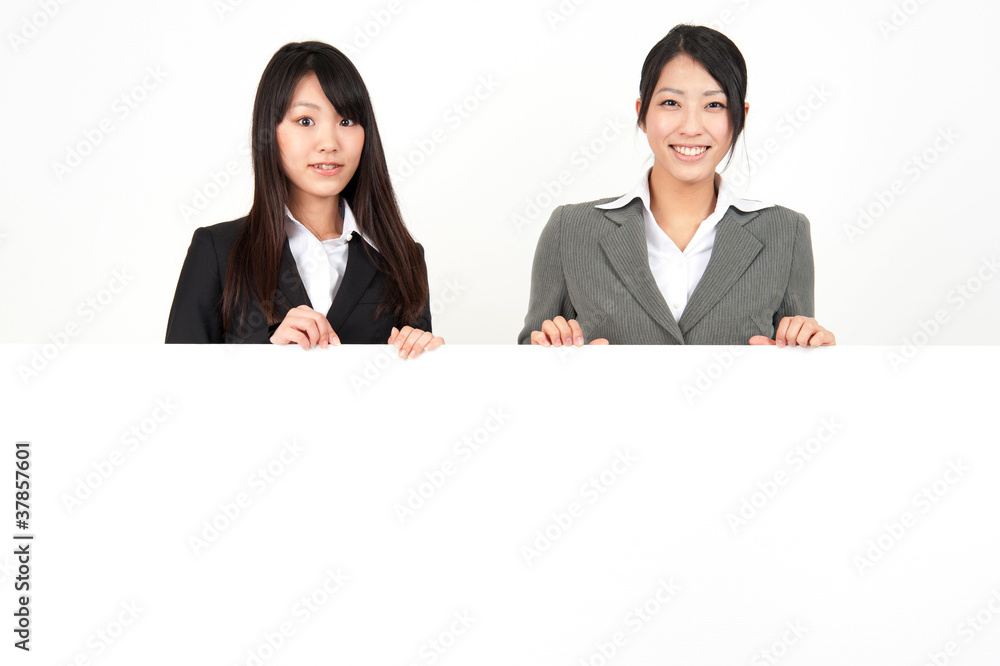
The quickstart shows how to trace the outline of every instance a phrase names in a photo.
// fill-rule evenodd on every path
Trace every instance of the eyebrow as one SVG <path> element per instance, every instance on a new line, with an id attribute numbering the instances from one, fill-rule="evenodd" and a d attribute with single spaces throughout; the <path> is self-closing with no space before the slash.
<path id="1" fill-rule="evenodd" d="M 686 93 L 680 90 L 666 87 L 658 89 L 655 94 L 666 92 L 679 95 L 685 95 Z M 708 90 L 703 93 L 703 96 L 724 95 L 724 92 L 721 90 Z"/>
<path id="2" fill-rule="evenodd" d="M 310 102 L 304 101 L 297 101 L 291 106 L 295 107 L 298 106 L 302 106 L 313 109 L 318 111 L 321 110 L 319 106 Z"/>

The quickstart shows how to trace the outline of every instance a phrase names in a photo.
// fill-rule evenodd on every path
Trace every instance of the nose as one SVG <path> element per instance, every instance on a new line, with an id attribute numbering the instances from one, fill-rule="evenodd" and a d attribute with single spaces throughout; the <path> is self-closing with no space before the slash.
<path id="1" fill-rule="evenodd" d="M 683 110 L 683 116 L 679 130 L 681 134 L 688 136 L 696 136 L 702 133 L 702 124 L 700 114 L 700 110 L 694 105 L 690 105 Z"/>
<path id="2" fill-rule="evenodd" d="M 327 124 L 317 132 L 317 151 L 325 153 L 336 153 L 339 147 L 338 138 L 338 126 Z"/>

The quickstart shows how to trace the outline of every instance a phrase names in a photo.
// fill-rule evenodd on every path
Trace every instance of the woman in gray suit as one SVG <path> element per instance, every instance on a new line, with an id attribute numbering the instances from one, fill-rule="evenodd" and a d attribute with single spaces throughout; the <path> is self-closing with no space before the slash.
<path id="1" fill-rule="evenodd" d="M 808 219 L 784 207 L 739 198 L 715 170 L 742 133 L 749 106 L 746 102 L 747 69 L 740 51 L 725 35 L 708 27 L 677 25 L 649 52 L 642 69 L 636 112 L 638 127 L 647 135 L 655 163 L 627 195 L 556 208 L 542 233 L 534 257 L 529 309 L 518 343 L 552 346 L 596 344 L 762 344 L 815 347 L 835 344 L 835 337 L 814 319 L 813 262 Z"/>

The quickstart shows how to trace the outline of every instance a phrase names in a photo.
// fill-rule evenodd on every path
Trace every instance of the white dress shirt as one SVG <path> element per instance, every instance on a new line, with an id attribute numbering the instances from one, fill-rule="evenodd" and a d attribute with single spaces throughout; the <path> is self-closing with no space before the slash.
<path id="1" fill-rule="evenodd" d="M 682 252 L 674 242 L 658 225 L 651 211 L 649 181 L 650 169 L 629 193 L 610 203 L 597 205 L 601 209 L 615 209 L 623 207 L 638 197 L 643 202 L 643 214 L 649 266 L 653 276 L 675 320 L 679 320 L 689 300 L 708 265 L 716 236 L 716 227 L 731 205 L 745 212 L 751 212 L 774 206 L 766 203 L 738 198 L 720 175 L 716 174 L 719 184 L 716 208 L 699 226 L 696 232 Z"/>
<path id="2" fill-rule="evenodd" d="M 375 249 L 373 242 L 358 230 L 352 211 L 344 198 L 340 197 L 341 212 L 343 219 L 343 229 L 340 237 L 321 241 L 308 229 L 297 220 L 286 206 L 285 228 L 292 254 L 307 294 L 314 310 L 324 315 L 328 312 L 343 280 L 348 261 L 348 243 L 355 233 L 359 234 Z"/>

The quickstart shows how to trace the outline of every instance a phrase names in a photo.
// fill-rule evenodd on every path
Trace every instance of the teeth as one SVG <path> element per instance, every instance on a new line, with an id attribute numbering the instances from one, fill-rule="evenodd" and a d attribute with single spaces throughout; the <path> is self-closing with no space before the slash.
<path id="1" fill-rule="evenodd" d="M 689 156 L 694 156 L 699 155 L 706 151 L 708 147 L 703 147 L 705 146 L 695 148 L 678 146 L 674 146 L 674 150 L 684 155 Z"/>
<path id="2" fill-rule="evenodd" d="M 315 167 L 325 170 L 331 170 L 335 168 L 335 167 L 340 165 L 330 164 L 314 164 Z"/>

